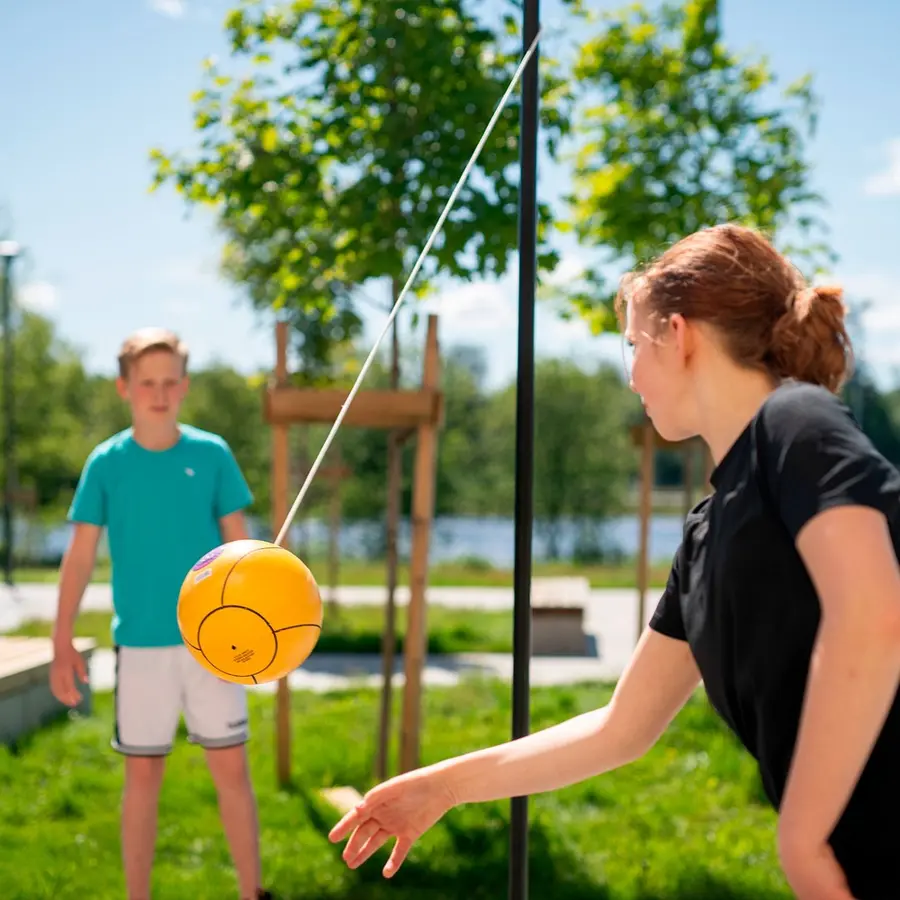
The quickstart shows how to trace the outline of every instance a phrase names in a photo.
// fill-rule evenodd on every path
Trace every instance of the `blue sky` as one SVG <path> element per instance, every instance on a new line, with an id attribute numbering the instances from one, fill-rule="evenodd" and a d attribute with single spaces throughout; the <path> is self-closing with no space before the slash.
<path id="1" fill-rule="evenodd" d="M 0 68 L 0 207 L 6 207 L 14 236 L 29 252 L 20 270 L 22 302 L 54 317 L 62 336 L 80 346 L 91 370 L 111 372 L 119 343 L 127 332 L 144 324 L 165 324 L 178 330 L 190 344 L 197 365 L 218 357 L 245 371 L 273 365 L 272 329 L 249 312 L 237 291 L 214 274 L 220 246 L 207 217 L 190 214 L 170 189 L 150 195 L 149 147 L 192 148 L 190 95 L 200 84 L 203 57 L 225 54 L 220 25 L 229 4 L 220 0 L 93 0 L 77 3 L 31 0 L 5 6 L 0 18 L 3 47 Z M 900 31 L 900 5 L 893 0 L 870 0 L 852 6 L 831 0 L 736 0 L 722 6 L 725 37 L 731 48 L 766 53 L 784 84 L 811 70 L 823 104 L 820 129 L 811 153 L 817 188 L 827 196 L 831 241 L 841 257 L 833 275 L 844 283 L 851 298 L 871 300 L 861 350 L 884 384 L 894 382 L 894 368 L 900 369 L 900 141 L 900 58 L 895 45 Z M 513 274 L 501 282 L 451 286 L 430 303 L 441 315 L 441 343 L 472 342 L 473 320 L 483 325 L 492 383 L 511 378 L 516 362 L 516 278 Z M 580 323 L 563 323 L 546 310 L 538 310 L 537 352 L 589 360 L 619 352 L 615 341 L 592 338 Z M 550 195 L 564 187 L 566 171 L 542 171 L 541 194 Z M 572 272 L 588 258 L 586 251 L 566 244 L 563 267 Z M 557 0 L 543 0 L 543 16 L 548 26 L 561 22 Z M 373 341 L 385 318 L 374 313 L 367 329 Z M 597 1 L 594 8 L 621 6 Z"/>

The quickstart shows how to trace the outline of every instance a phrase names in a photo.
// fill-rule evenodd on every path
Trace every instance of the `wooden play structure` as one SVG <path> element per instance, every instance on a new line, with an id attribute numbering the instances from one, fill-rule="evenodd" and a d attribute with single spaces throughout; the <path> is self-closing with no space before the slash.
<path id="1" fill-rule="evenodd" d="M 683 453 L 685 478 L 683 486 L 684 493 L 683 514 L 687 514 L 694 504 L 694 487 L 693 480 L 698 458 L 705 459 L 705 491 L 711 491 L 709 480 L 713 467 L 712 459 L 705 444 L 698 438 L 680 442 L 667 441 L 657 432 L 649 418 L 644 417 L 643 421 L 631 429 L 633 446 L 640 448 L 641 455 L 639 481 L 639 547 L 637 565 L 638 606 L 636 628 L 636 640 L 640 638 L 646 617 L 646 599 L 649 577 L 649 529 L 652 516 L 655 454 L 659 448 Z"/>
<path id="2" fill-rule="evenodd" d="M 0 744 L 13 744 L 52 721 L 65 717 L 71 710 L 55 699 L 50 689 L 49 673 L 53 657 L 53 647 L 51 638 L 0 636 Z M 79 637 L 74 639 L 74 645 L 82 656 L 88 668 L 97 643 L 93 639 Z M 92 708 L 91 683 L 79 684 L 82 700 L 75 709 L 83 715 L 90 715 Z"/>
<path id="3" fill-rule="evenodd" d="M 341 426 L 398 430 L 405 439 L 415 436 L 416 441 L 411 518 L 410 587 L 406 635 L 404 643 L 404 683 L 399 746 L 399 770 L 405 773 L 419 765 L 421 714 L 421 677 L 426 648 L 425 595 L 428 571 L 428 555 L 434 504 L 437 451 L 437 433 L 443 418 L 443 397 L 441 391 L 437 315 L 428 315 L 421 386 L 418 390 L 388 390 L 360 388 L 347 410 Z M 265 396 L 264 419 L 272 428 L 272 530 L 277 533 L 286 519 L 293 498 L 290 494 L 289 427 L 298 424 L 333 424 L 349 395 L 349 388 L 301 388 L 290 385 L 287 359 L 288 323 L 276 323 L 276 366 Z M 281 786 L 290 782 L 291 721 L 289 684 L 286 677 L 277 684 L 276 744 L 277 776 Z M 337 463 L 333 477 L 342 477 L 345 473 Z"/>

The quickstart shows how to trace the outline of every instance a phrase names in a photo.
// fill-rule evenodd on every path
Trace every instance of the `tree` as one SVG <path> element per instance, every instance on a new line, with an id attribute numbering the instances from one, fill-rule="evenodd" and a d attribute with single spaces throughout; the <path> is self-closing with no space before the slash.
<path id="1" fill-rule="evenodd" d="M 59 512 L 69 502 L 87 454 L 92 447 L 86 425 L 90 408 L 90 386 L 77 350 L 58 336 L 51 321 L 37 314 L 25 311 L 20 314 L 14 338 L 15 441 L 16 481 L 21 487 L 34 489 L 38 507 Z"/>
<path id="2" fill-rule="evenodd" d="M 633 398 L 616 369 L 604 365 L 591 374 L 569 360 L 547 359 L 538 362 L 535 374 L 535 405 L 534 508 L 536 529 L 545 536 L 548 556 L 555 558 L 562 555 L 562 531 L 567 519 L 575 528 L 577 552 L 599 554 L 604 550 L 599 529 L 606 517 L 622 510 L 630 476 L 635 468 L 635 456 L 627 426 L 634 408 Z M 507 514 L 512 508 L 514 442 L 515 388 L 514 384 L 492 398 L 488 419 L 492 442 L 498 451 L 486 466 L 499 510 Z"/>
<path id="3" fill-rule="evenodd" d="M 226 32 L 235 61 L 249 61 L 250 74 L 238 80 L 207 62 L 205 87 L 194 95 L 196 129 L 201 137 L 199 154 L 192 159 L 153 149 L 154 186 L 172 182 L 190 204 L 211 204 L 225 237 L 224 272 L 245 288 L 255 307 L 302 311 L 325 322 L 341 322 L 341 337 L 351 339 L 360 324 L 349 295 L 368 280 L 385 280 L 393 301 L 509 81 L 518 58 L 515 17 L 506 16 L 506 37 L 477 23 L 466 0 L 439 0 L 410 9 L 398 0 L 337 0 L 329 6 L 307 0 L 293 0 L 266 7 L 248 1 L 227 14 Z M 422 291 L 439 272 L 458 278 L 504 272 L 517 243 L 518 99 L 511 99 L 416 282 Z M 566 89 L 547 60 L 544 75 L 543 136 L 550 153 L 569 126 L 564 107 Z M 552 267 L 556 257 L 545 242 L 551 211 L 541 205 L 541 263 Z"/>
<path id="4" fill-rule="evenodd" d="M 686 0 L 679 4 L 668 2 L 651 12 L 639 5 L 601 15 L 604 30 L 582 46 L 572 72 L 584 105 L 576 130 L 585 141 L 576 156 L 570 220 L 562 227 L 573 230 L 580 241 L 606 251 L 606 263 L 631 265 L 645 263 L 670 243 L 695 231 L 727 220 L 762 228 L 786 250 L 815 272 L 833 258 L 822 238 L 823 225 L 814 212 L 822 200 L 810 187 L 810 169 L 805 157 L 807 139 L 815 133 L 816 102 L 808 76 L 787 87 L 779 101 L 769 99 L 777 80 L 764 60 L 741 60 L 722 43 L 718 0 Z M 574 306 L 598 331 L 616 327 L 610 303 L 614 293 L 599 264 L 571 289 Z"/>
<path id="5" fill-rule="evenodd" d="M 212 203 L 227 241 L 224 272 L 246 288 L 255 307 L 282 309 L 291 318 L 337 325 L 336 340 L 349 341 L 359 332 L 360 319 L 351 300 L 354 290 L 373 280 L 384 281 L 393 306 L 406 275 L 434 227 L 473 149 L 512 77 L 519 51 L 473 17 L 478 0 L 436 0 L 410 8 L 400 0 L 290 0 L 265 7 L 249 0 L 228 13 L 226 31 L 234 58 L 250 61 L 251 74 L 237 81 L 208 64 L 206 87 L 195 95 L 195 126 L 202 136 L 199 158 L 190 161 L 153 151 L 156 185 L 172 180 L 190 203 Z M 421 271 L 415 292 L 422 293 L 439 273 L 465 279 L 489 273 L 503 274 L 517 243 L 518 190 L 512 175 L 518 159 L 518 100 L 506 108 Z M 399 437 L 388 435 L 388 628 L 391 632 L 401 474 Z M 558 98 L 566 89 L 546 65 L 544 123 L 548 151 L 568 126 Z M 550 210 L 541 205 L 540 261 L 552 267 L 556 258 L 544 241 Z M 311 344 L 327 363 L 333 343 Z M 395 331 L 391 385 L 399 382 Z M 506 30 L 515 36 L 517 18 L 508 16 Z M 307 331 L 294 328 L 305 350 Z"/>

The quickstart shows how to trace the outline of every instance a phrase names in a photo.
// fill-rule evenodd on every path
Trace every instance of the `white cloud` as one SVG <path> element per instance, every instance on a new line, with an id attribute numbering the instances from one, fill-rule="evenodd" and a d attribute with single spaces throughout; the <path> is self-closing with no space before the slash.
<path id="1" fill-rule="evenodd" d="M 442 345 L 466 344 L 485 347 L 489 360 L 488 386 L 492 388 L 509 383 L 515 376 L 517 363 L 518 311 L 517 275 L 511 274 L 496 282 L 480 282 L 453 286 L 431 297 L 419 308 L 422 313 L 433 313 L 439 316 L 439 334 Z M 594 336 L 584 321 L 577 317 L 566 319 L 561 317 L 555 304 L 537 300 L 535 316 L 535 354 L 537 358 L 547 357 L 568 358 L 587 368 L 593 368 L 602 360 L 616 365 L 621 362 L 620 338 L 613 336 Z M 561 284 L 570 283 L 584 272 L 584 263 L 575 256 L 564 256 L 552 277 Z M 373 322 L 372 336 L 382 328 L 380 316 L 376 326 Z"/>
<path id="2" fill-rule="evenodd" d="M 856 332 L 851 335 L 859 342 L 856 348 L 862 361 L 866 363 L 882 388 L 892 387 L 897 380 L 895 371 L 900 363 L 900 285 L 900 272 L 876 271 L 865 273 L 851 273 L 839 276 L 836 280 L 844 286 L 847 300 L 852 304 L 864 305 L 861 316 L 862 334 Z"/>
<path id="3" fill-rule="evenodd" d="M 184 0 L 150 0 L 150 7 L 156 12 L 171 18 L 181 18 L 185 12 L 185 5 Z"/>
<path id="4" fill-rule="evenodd" d="M 893 277 L 885 271 L 864 273 L 848 274 L 837 279 L 845 289 L 847 301 L 851 304 L 866 304 L 862 320 L 870 336 L 900 329 L 900 275 Z"/>
<path id="5" fill-rule="evenodd" d="M 555 269 L 542 277 L 542 281 L 549 287 L 558 287 L 569 286 L 581 279 L 586 270 L 586 262 L 576 253 L 565 253 L 561 258 Z"/>
<path id="6" fill-rule="evenodd" d="M 56 311 L 58 307 L 58 293 L 55 287 L 47 282 L 31 282 L 22 285 L 18 290 L 18 302 L 23 308 L 35 313 L 46 315 Z"/>
<path id="7" fill-rule="evenodd" d="M 865 183 L 864 188 L 866 195 L 879 197 L 890 196 L 900 196 L 900 138 L 896 138 L 886 143 L 886 152 L 887 160 L 885 169 L 871 176 Z"/>
<path id="8" fill-rule="evenodd" d="M 441 331 L 447 330 L 456 338 L 464 333 L 473 341 L 479 333 L 502 331 L 516 326 L 517 314 L 512 285 L 499 282 L 479 282 L 455 286 L 428 299 L 423 305 L 423 311 L 440 316 Z"/>

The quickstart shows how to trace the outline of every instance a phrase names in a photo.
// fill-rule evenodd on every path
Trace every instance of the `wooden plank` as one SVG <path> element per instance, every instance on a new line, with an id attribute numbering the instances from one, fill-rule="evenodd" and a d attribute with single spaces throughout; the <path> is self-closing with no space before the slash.
<path id="1" fill-rule="evenodd" d="M 48 677 L 49 669 L 53 659 L 53 647 L 51 638 L 4 636 L 0 638 L 0 695 L 21 689 L 22 686 Z M 96 646 L 96 642 L 90 638 L 79 637 L 74 639 L 75 648 L 83 654 L 87 664 Z"/>
<path id="2" fill-rule="evenodd" d="M 338 786 L 340 787 L 325 788 L 320 791 L 320 796 L 334 808 L 342 817 L 356 806 L 363 799 L 361 794 L 354 788 L 350 786 Z"/>
<path id="3" fill-rule="evenodd" d="M 289 433 L 287 423 L 277 423 L 272 428 L 272 463 L 271 484 L 272 524 L 273 536 L 279 532 L 287 516 L 289 509 L 288 495 L 289 487 Z M 291 767 L 290 752 L 291 744 L 290 696 L 288 680 L 285 676 L 277 682 L 276 709 L 276 763 L 278 784 L 283 788 L 290 783 Z M 279 321 L 276 325 L 276 354 L 275 377 L 277 385 L 283 385 L 287 379 L 287 323 Z"/>
<path id="4" fill-rule="evenodd" d="M 590 583 L 587 578 L 576 576 L 571 577 L 555 577 L 536 578 L 532 580 L 531 595 L 531 606 L 536 609 L 553 608 L 564 609 L 585 608 L 590 598 Z"/>
<path id="5" fill-rule="evenodd" d="M 682 441 L 669 441 L 661 436 L 650 422 L 649 426 L 652 433 L 653 445 L 655 449 L 663 449 L 681 451 L 687 447 L 693 445 L 698 445 L 705 446 L 701 438 L 697 437 L 687 439 Z M 640 448 L 643 446 L 645 439 L 645 425 L 642 423 L 629 428 L 633 446 Z"/>
<path id="6" fill-rule="evenodd" d="M 649 525 L 652 514 L 652 495 L 654 468 L 654 440 L 655 430 L 648 418 L 643 427 L 643 440 L 640 481 L 639 530 L 639 543 L 637 580 L 638 598 L 638 615 L 636 644 L 644 629 L 646 594 L 648 586 L 649 532 Z"/>
<path id="7" fill-rule="evenodd" d="M 407 630 L 404 646 L 405 677 L 399 753 L 399 768 L 401 773 L 417 768 L 419 764 L 421 719 L 421 678 L 427 642 L 425 595 L 427 583 L 429 542 L 434 506 L 437 448 L 437 427 L 429 421 L 420 426 L 417 438 L 412 501 L 411 545 L 409 570 L 410 592 L 407 615 Z M 436 390 L 440 378 L 440 365 L 436 315 L 428 318 L 422 385 L 425 390 Z"/>
<path id="8" fill-rule="evenodd" d="M 388 429 L 407 429 L 438 422 L 442 414 L 442 398 L 436 390 L 425 388 L 417 391 L 399 391 L 368 389 L 359 391 L 349 405 L 342 424 L 352 427 Z M 337 418 L 349 395 L 349 389 L 325 388 L 300 388 L 276 384 L 268 387 L 264 396 L 264 418 L 270 424 L 315 423 L 332 425 Z"/>

